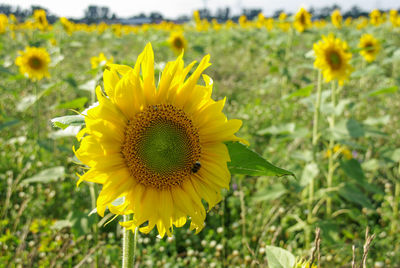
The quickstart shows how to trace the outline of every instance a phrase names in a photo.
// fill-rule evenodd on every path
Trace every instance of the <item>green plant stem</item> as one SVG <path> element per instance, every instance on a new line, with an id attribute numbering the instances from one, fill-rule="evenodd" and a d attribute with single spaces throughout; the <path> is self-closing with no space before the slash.
<path id="1" fill-rule="evenodd" d="M 317 91 L 317 93 L 314 112 L 313 127 L 312 143 L 314 151 L 314 157 L 315 159 L 316 148 L 317 150 L 316 146 L 319 138 L 318 129 L 319 118 L 320 108 L 321 99 L 322 83 L 322 73 L 320 69 L 318 72 Z"/>
<path id="2" fill-rule="evenodd" d="M 395 185 L 395 189 L 393 201 L 393 219 L 391 229 L 391 233 L 394 234 L 396 233 L 397 229 L 398 218 L 399 212 L 399 205 L 400 187 L 400 183 L 397 179 L 396 181 Z"/>
<path id="3" fill-rule="evenodd" d="M 95 185 L 94 183 L 90 183 L 89 187 L 91 200 L 91 204 L 92 208 L 95 208 L 96 206 L 96 192 Z M 93 223 L 94 240 L 96 245 L 98 242 L 98 231 L 97 220 L 96 221 L 94 225 Z M 98 256 L 96 253 L 95 258 L 95 266 L 98 267 Z M 95 218 L 97 219 L 97 217 Z"/>
<path id="4" fill-rule="evenodd" d="M 136 253 L 137 235 L 137 229 L 136 227 L 134 234 L 131 230 L 127 230 L 125 227 L 123 230 L 123 251 L 122 268 L 130 268 L 134 267 Z M 132 214 L 128 215 L 124 215 L 124 222 L 132 220 Z"/>
<path id="5" fill-rule="evenodd" d="M 319 69 L 318 74 L 316 99 L 314 107 L 313 130 L 312 133 L 313 159 L 315 163 L 316 161 L 316 153 L 318 149 L 317 146 L 319 136 L 318 131 L 318 127 L 320 108 L 321 99 L 322 83 L 322 73 Z M 312 179 L 309 184 L 309 189 L 308 202 L 307 206 L 308 212 L 307 218 L 308 224 L 312 224 L 312 208 L 314 196 L 314 179 Z M 308 232 L 307 238 L 307 242 L 308 246 L 309 246 L 311 239 L 311 232 Z"/>
<path id="6" fill-rule="evenodd" d="M 37 142 L 40 138 L 40 105 L 39 100 L 38 87 L 39 87 L 37 82 L 35 82 L 34 85 L 35 103 L 35 119 L 36 137 Z"/>
<path id="7" fill-rule="evenodd" d="M 331 117 L 329 121 L 331 133 L 330 132 L 330 137 L 328 149 L 330 152 L 328 159 L 328 166 L 327 183 L 327 187 L 328 189 L 332 188 L 332 184 L 333 176 L 335 168 L 334 163 L 334 156 L 333 149 L 335 145 L 334 143 L 333 132 L 335 125 L 335 118 L 336 96 L 336 86 L 334 80 L 331 85 L 331 99 L 333 110 L 334 110 Z M 329 218 L 332 214 L 332 199 L 328 194 L 327 199 L 327 215 Z"/>

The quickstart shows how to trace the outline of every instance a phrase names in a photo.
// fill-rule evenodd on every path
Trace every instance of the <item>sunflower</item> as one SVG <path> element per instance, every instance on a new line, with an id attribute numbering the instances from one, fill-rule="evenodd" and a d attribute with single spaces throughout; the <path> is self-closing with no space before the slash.
<path id="1" fill-rule="evenodd" d="M 169 38 L 168 42 L 169 42 L 171 47 L 175 52 L 179 54 L 180 53 L 187 48 L 187 42 L 184 36 L 183 36 L 182 32 L 172 32 Z"/>
<path id="2" fill-rule="evenodd" d="M 295 17 L 294 26 L 298 32 L 303 32 L 307 29 L 312 27 L 312 24 L 311 19 L 312 15 L 305 9 L 303 7 L 296 13 Z"/>
<path id="3" fill-rule="evenodd" d="M 36 11 L 35 9 L 33 16 L 35 20 L 35 23 L 38 29 L 44 31 L 48 29 L 49 27 L 49 26 L 46 15 L 46 11 L 41 9 L 37 9 Z"/>
<path id="4" fill-rule="evenodd" d="M 30 47 L 26 47 L 25 51 L 19 51 L 20 55 L 16 58 L 15 63 L 19 68 L 21 74 L 26 75 L 33 80 L 40 80 L 44 77 L 49 77 L 48 67 L 51 60 L 49 55 L 45 48 Z"/>
<path id="5" fill-rule="evenodd" d="M 8 17 L 4 14 L 0 14 L 0 34 L 5 33 L 8 25 Z"/>
<path id="6" fill-rule="evenodd" d="M 369 14 L 370 18 L 370 23 L 375 26 L 379 26 L 383 21 L 381 12 L 379 10 L 375 9 Z"/>
<path id="7" fill-rule="evenodd" d="M 341 86 L 345 80 L 347 80 L 353 69 L 349 63 L 352 55 L 348 50 L 348 46 L 346 42 L 338 38 L 335 38 L 333 34 L 331 34 L 327 37 L 322 35 L 322 40 L 316 43 L 314 43 L 313 48 L 316 58 L 314 65 L 317 68 L 322 70 L 326 82 L 333 80 L 337 80 Z"/>
<path id="8" fill-rule="evenodd" d="M 222 111 L 226 99 L 215 101 L 211 99 L 212 81 L 210 77 L 203 75 L 205 86 L 196 84 L 204 70 L 210 65 L 209 56 L 205 56 L 190 76 L 186 77 L 196 62 L 184 68 L 183 53 L 173 62 L 167 63 L 156 89 L 154 78 L 154 57 L 152 47 L 148 44 L 138 58 L 134 68 L 123 65 L 112 64 L 104 72 L 103 80 L 106 97 L 98 86 L 96 90 L 99 105 L 88 110 L 85 120 L 86 126 L 78 135 L 80 147 L 75 153 L 79 160 L 90 168 L 77 182 L 88 181 L 104 185 L 97 200 L 97 213 L 103 217 L 107 206 L 114 214 L 133 214 L 133 220 L 120 223 L 124 227 L 134 230 L 137 226 L 142 233 L 149 233 L 156 225 L 160 236 L 170 235 L 174 226 L 179 227 L 185 225 L 188 215 L 191 219 L 190 229 L 194 229 L 198 232 L 203 228 L 206 212 L 202 200 L 208 202 L 208 211 L 221 200 L 220 189 L 229 187 L 230 175 L 227 165 L 230 158 L 225 142 L 230 141 L 248 142 L 233 135 L 241 128 L 242 121 L 236 119 L 228 120 Z M 122 198 L 125 202 L 117 206 L 111 203 L 118 198 Z"/>
<path id="9" fill-rule="evenodd" d="M 364 57 L 367 62 L 371 62 L 375 60 L 376 57 L 380 50 L 380 44 L 379 42 L 373 35 L 369 34 L 363 34 L 360 40 L 360 42 L 358 46 L 361 48 L 360 54 Z"/>
<path id="10" fill-rule="evenodd" d="M 336 9 L 331 15 L 331 20 L 333 25 L 337 28 L 341 28 L 342 24 L 342 16 L 340 12 L 340 10 Z"/>
<path id="11" fill-rule="evenodd" d="M 100 66 L 106 66 L 104 65 L 109 64 L 113 63 L 113 57 L 110 57 L 108 60 L 106 57 L 104 54 L 105 53 L 100 53 L 97 57 L 95 56 L 91 57 L 90 61 L 91 63 L 92 69 L 95 69 L 99 67 Z"/>

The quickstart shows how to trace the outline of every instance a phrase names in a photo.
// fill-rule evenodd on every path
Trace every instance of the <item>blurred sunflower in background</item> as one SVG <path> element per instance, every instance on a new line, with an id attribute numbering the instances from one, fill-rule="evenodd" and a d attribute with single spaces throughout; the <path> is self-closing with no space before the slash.
<path id="1" fill-rule="evenodd" d="M 360 54 L 362 55 L 367 62 L 371 62 L 374 61 L 381 48 L 379 41 L 371 34 L 363 34 L 361 37 L 358 47 L 361 48 Z"/>
<path id="2" fill-rule="evenodd" d="M 36 11 L 35 9 L 33 16 L 35 20 L 35 24 L 38 29 L 42 31 L 48 30 L 49 26 L 46 15 L 46 11 L 41 9 L 37 9 Z"/>
<path id="3" fill-rule="evenodd" d="M 91 57 L 90 61 L 91 63 L 92 69 L 96 69 L 97 68 L 100 66 L 106 66 L 104 65 L 113 63 L 114 58 L 113 57 L 107 58 L 102 52 L 97 56 L 95 56 Z"/>
<path id="4" fill-rule="evenodd" d="M 121 223 L 124 227 L 134 230 L 137 226 L 141 232 L 148 233 L 156 226 L 161 237 L 165 235 L 171 236 L 173 226 L 180 227 L 186 223 L 188 215 L 191 219 L 190 229 L 198 232 L 203 228 L 206 212 L 202 200 L 208 202 L 208 211 L 221 200 L 220 189 L 229 187 L 230 173 L 226 163 L 231 160 L 224 141 L 235 141 L 248 142 L 235 136 L 242 124 L 241 120 L 228 120 L 222 111 L 226 99 L 218 101 L 211 100 L 212 79 L 203 74 L 205 85 L 196 84 L 202 73 L 210 64 L 208 55 L 204 57 L 190 76 L 186 77 L 196 62 L 184 67 L 183 52 L 175 61 L 167 63 L 163 71 L 157 89 L 154 80 L 154 56 L 152 48 L 149 43 L 138 58 L 134 68 L 128 66 L 112 64 L 105 70 L 103 76 L 105 96 L 99 86 L 96 90 L 99 105 L 88 110 L 85 118 L 86 126 L 78 135 L 80 147 L 75 153 L 79 160 L 90 168 L 77 182 L 87 181 L 102 184 L 103 188 L 97 199 L 97 213 L 103 217 L 107 206 L 114 214 L 133 214 L 133 220 Z M 111 203 L 119 197 L 125 201 L 118 205 Z"/>
<path id="5" fill-rule="evenodd" d="M 333 80 L 337 80 L 341 86 L 345 80 L 347 80 L 353 70 L 349 62 L 353 55 L 348 51 L 348 46 L 346 42 L 338 38 L 335 38 L 333 34 L 326 36 L 322 36 L 322 40 L 316 43 L 314 43 L 313 48 L 316 58 L 314 63 L 314 67 L 322 70 L 323 75 L 326 82 Z"/>
<path id="6" fill-rule="evenodd" d="M 303 32 L 307 29 L 312 27 L 312 24 L 311 19 L 312 15 L 304 8 L 303 7 L 296 13 L 295 17 L 294 26 L 298 32 Z"/>
<path id="7" fill-rule="evenodd" d="M 342 16 L 340 12 L 340 10 L 336 9 L 331 15 L 331 21 L 333 25 L 337 28 L 341 28 L 342 26 Z"/>
<path id="8" fill-rule="evenodd" d="M 0 34 L 5 33 L 8 25 L 8 17 L 4 14 L 0 14 Z"/>
<path id="9" fill-rule="evenodd" d="M 379 26 L 383 21 L 382 14 L 379 10 L 375 9 L 369 14 L 370 19 L 370 23 L 375 26 Z"/>
<path id="10" fill-rule="evenodd" d="M 169 43 L 173 51 L 174 51 L 178 54 L 180 53 L 187 48 L 187 41 L 184 36 L 182 32 L 171 32 L 170 36 L 168 40 Z"/>
<path id="11" fill-rule="evenodd" d="M 19 51 L 20 56 L 16 57 L 15 64 L 19 67 L 20 73 L 27 76 L 32 80 L 40 80 L 44 77 L 49 77 L 50 75 L 48 71 L 48 67 L 51 60 L 49 55 L 45 48 L 30 47 L 26 47 L 25 51 Z"/>

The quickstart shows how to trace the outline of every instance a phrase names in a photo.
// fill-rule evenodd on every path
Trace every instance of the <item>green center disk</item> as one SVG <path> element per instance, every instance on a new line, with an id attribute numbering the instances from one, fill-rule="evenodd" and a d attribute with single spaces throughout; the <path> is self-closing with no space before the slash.
<path id="1" fill-rule="evenodd" d="M 146 167 L 155 172 L 164 175 L 172 173 L 182 169 L 187 165 L 190 158 L 190 143 L 184 128 L 172 122 L 166 121 L 157 121 L 151 126 L 144 130 L 143 134 L 138 146 L 139 154 Z"/>

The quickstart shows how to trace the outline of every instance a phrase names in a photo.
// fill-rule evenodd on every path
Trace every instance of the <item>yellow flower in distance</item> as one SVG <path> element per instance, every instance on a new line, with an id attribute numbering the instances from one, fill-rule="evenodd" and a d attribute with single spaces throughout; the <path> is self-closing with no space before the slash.
<path id="1" fill-rule="evenodd" d="M 310 261 L 307 261 L 303 259 L 298 259 L 300 260 L 296 260 L 296 264 L 295 264 L 294 268 L 317 268 L 317 265 L 313 263 L 314 264 L 310 265 Z"/>
<path id="2" fill-rule="evenodd" d="M 5 33 L 8 25 L 8 17 L 4 14 L 0 14 L 0 34 Z"/>
<path id="3" fill-rule="evenodd" d="M 295 17 L 294 26 L 298 32 L 303 32 L 307 29 L 312 27 L 312 24 L 311 19 L 312 15 L 305 9 L 303 7 L 296 13 Z"/>
<path id="4" fill-rule="evenodd" d="M 148 44 L 138 58 L 134 67 L 112 64 L 104 72 L 103 76 L 105 96 L 99 86 L 96 90 L 99 105 L 88 110 L 85 118 L 86 126 L 78 135 L 80 147 L 75 153 L 79 160 L 91 168 L 77 182 L 88 181 L 102 184 L 103 188 L 97 200 L 97 213 L 103 217 L 107 206 L 115 214 L 133 214 L 133 220 L 120 223 L 124 227 L 134 230 L 137 226 L 141 232 L 148 233 L 156 226 L 161 237 L 172 234 L 173 226 L 180 227 L 186 223 L 188 215 L 191 220 L 190 229 L 198 232 L 203 228 L 206 215 L 202 200 L 207 201 L 209 210 L 221 200 L 220 189 L 229 187 L 230 173 L 226 165 L 230 158 L 225 141 L 238 141 L 247 142 L 235 136 L 242 124 L 241 120 L 228 120 L 222 111 L 226 99 L 215 101 L 211 99 L 212 79 L 203 74 L 205 85 L 196 84 L 202 73 L 210 64 L 208 55 L 204 57 L 190 76 L 186 77 L 193 67 L 195 62 L 184 68 L 183 53 L 175 61 L 167 63 L 156 87 L 154 76 L 154 56 L 151 44 Z M 111 204 L 118 198 L 123 198 L 125 202 L 117 206 Z"/>
<path id="5" fill-rule="evenodd" d="M 337 9 L 332 13 L 331 18 L 332 24 L 337 28 L 341 28 L 342 24 L 342 16 L 340 12 L 341 11 Z"/>
<path id="6" fill-rule="evenodd" d="M 174 51 L 179 54 L 180 53 L 187 48 L 187 42 L 182 32 L 172 32 L 168 40 L 169 43 L 173 51 Z"/>
<path id="7" fill-rule="evenodd" d="M 368 63 L 374 61 L 381 48 L 379 42 L 373 35 L 369 34 L 363 34 L 360 40 L 359 47 L 361 49 L 360 53 Z"/>
<path id="8" fill-rule="evenodd" d="M 375 26 L 379 26 L 383 21 L 381 12 L 379 10 L 375 9 L 369 14 L 370 18 L 370 23 Z"/>
<path id="9" fill-rule="evenodd" d="M 46 11 L 41 9 L 37 9 L 39 10 L 35 10 L 33 16 L 35 20 L 35 25 L 36 25 L 38 29 L 43 31 L 48 29 L 49 27 L 49 26 L 46 15 Z"/>
<path id="10" fill-rule="evenodd" d="M 338 38 L 335 38 L 333 34 L 328 35 L 330 36 L 322 36 L 322 40 L 316 43 L 314 43 L 313 48 L 316 58 L 314 63 L 314 67 L 322 70 L 323 75 L 326 82 L 333 80 L 337 80 L 341 86 L 345 80 L 347 80 L 353 69 L 349 63 L 352 55 L 348 50 L 348 46 L 346 42 Z"/>
<path id="11" fill-rule="evenodd" d="M 100 66 L 106 66 L 104 65 L 113 63 L 113 57 L 110 57 L 108 60 L 105 56 L 104 53 L 101 53 L 96 57 L 97 56 L 91 57 L 90 61 L 91 63 L 92 69 L 95 69 L 99 67 Z"/>
<path id="12" fill-rule="evenodd" d="M 45 48 L 30 47 L 26 47 L 25 51 L 19 51 L 20 55 L 16 58 L 15 63 L 19 68 L 21 74 L 26 75 L 32 80 L 40 80 L 44 77 L 49 77 L 48 67 L 51 60 L 49 55 Z"/>

